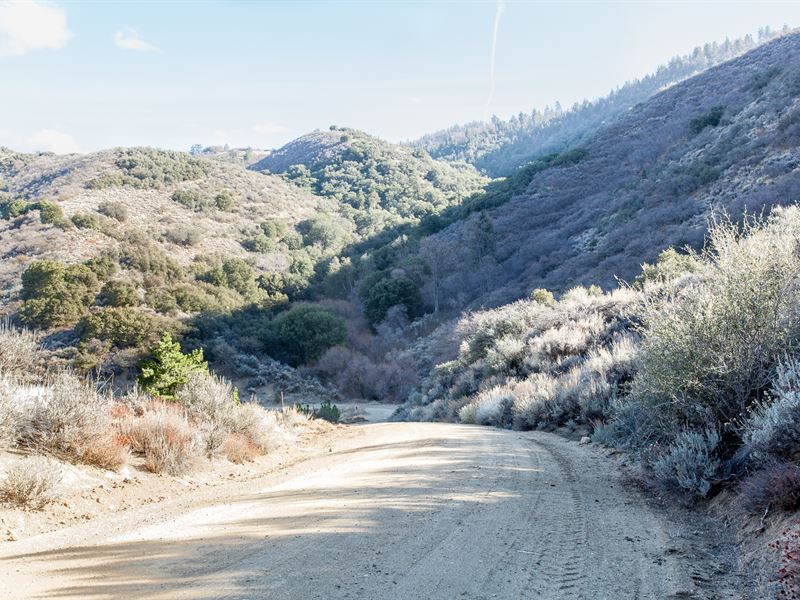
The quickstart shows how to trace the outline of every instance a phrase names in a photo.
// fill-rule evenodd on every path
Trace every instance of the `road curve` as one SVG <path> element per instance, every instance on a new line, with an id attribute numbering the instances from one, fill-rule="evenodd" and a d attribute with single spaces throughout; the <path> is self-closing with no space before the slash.
<path id="1" fill-rule="evenodd" d="M 620 600 L 715 597 L 712 584 L 698 592 L 698 581 L 709 581 L 701 574 L 688 572 L 676 555 L 669 525 L 638 496 L 619 481 L 612 463 L 594 451 L 549 434 L 515 432 L 447 424 L 387 423 L 358 427 L 363 433 L 297 466 L 282 478 L 263 482 L 247 494 L 197 506 L 187 512 L 142 523 L 94 528 L 81 539 L 45 543 L 33 538 L 0 552 L 0 585 L 6 598 L 287 599 L 546 599 Z"/>

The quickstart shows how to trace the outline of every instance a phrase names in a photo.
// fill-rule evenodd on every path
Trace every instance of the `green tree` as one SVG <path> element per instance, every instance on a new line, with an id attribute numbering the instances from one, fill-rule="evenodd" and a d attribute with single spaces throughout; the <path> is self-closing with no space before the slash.
<path id="1" fill-rule="evenodd" d="M 494 257 L 496 246 L 496 234 L 491 219 L 487 216 L 485 212 L 481 212 L 474 229 L 473 242 L 473 248 L 475 261 L 476 265 L 480 266 L 484 260 L 490 257 Z"/>
<path id="2" fill-rule="evenodd" d="M 364 311 L 367 318 L 373 326 L 383 321 L 389 309 L 394 306 L 401 305 L 405 307 L 408 318 L 412 320 L 422 315 L 423 305 L 419 287 L 410 279 L 406 277 L 382 279 L 367 289 L 363 295 Z"/>
<path id="3" fill-rule="evenodd" d="M 325 351 L 334 346 L 343 344 L 346 339 L 346 328 L 344 320 L 328 309 L 310 305 L 300 305 L 280 314 L 269 324 L 262 336 L 266 350 L 273 356 L 293 366 L 309 363 L 319 359 Z"/>
<path id="4" fill-rule="evenodd" d="M 258 292 L 258 286 L 256 282 L 254 271 L 246 261 L 236 258 L 231 258 L 223 261 L 221 265 L 212 269 L 204 274 L 203 279 L 207 282 L 217 286 L 229 288 L 238 292 L 247 299 L 251 299 L 255 298 Z"/>
<path id="5" fill-rule="evenodd" d="M 165 332 L 160 340 L 151 351 L 151 356 L 140 363 L 140 374 L 137 381 L 143 390 L 158 398 L 166 400 L 174 400 L 176 391 L 187 382 L 191 373 L 208 372 L 208 366 L 204 359 L 202 348 L 194 350 L 188 354 L 183 353 L 178 342 L 173 341 L 171 334 Z"/>
<path id="6" fill-rule="evenodd" d="M 35 262 L 23 272 L 21 297 L 23 301 L 20 316 L 26 325 L 44 329 L 73 325 L 86 313 L 88 307 L 93 301 L 99 285 L 95 274 L 85 265 L 65 265 L 55 261 L 44 260 Z"/>

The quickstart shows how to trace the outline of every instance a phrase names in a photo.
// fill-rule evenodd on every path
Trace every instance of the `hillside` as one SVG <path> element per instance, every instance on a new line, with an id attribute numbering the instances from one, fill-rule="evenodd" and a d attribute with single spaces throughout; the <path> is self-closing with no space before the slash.
<path id="1" fill-rule="evenodd" d="M 289 392 L 301 389 L 321 394 L 318 384 L 296 377 L 292 370 L 265 356 L 238 354 L 220 338 L 202 338 L 193 322 L 197 314 L 225 314 L 254 305 L 264 310 L 287 301 L 287 294 L 305 288 L 318 254 L 294 228 L 320 212 L 335 210 L 334 204 L 275 177 L 249 171 L 240 166 L 182 153 L 132 147 L 82 155 L 22 154 L 3 149 L 0 153 L 0 256 L 1 313 L 19 317 L 25 325 L 49 332 L 56 355 L 50 358 L 86 370 L 98 368 L 124 385 L 132 367 L 163 332 L 193 337 L 195 344 L 203 344 L 220 369 L 250 391 L 274 384 Z"/>
<path id="2" fill-rule="evenodd" d="M 510 175 L 518 167 L 538 157 L 554 152 L 560 152 L 569 146 L 580 143 L 602 126 L 611 122 L 634 106 L 667 87 L 753 49 L 758 43 L 749 35 L 744 38 L 711 43 L 695 48 L 691 54 L 676 57 L 644 78 L 626 83 L 603 98 L 577 103 L 565 110 L 557 103 L 555 108 L 547 107 L 542 111 L 535 109 L 530 113 L 522 112 L 506 120 L 494 118 L 489 122 L 476 122 L 455 126 L 430 134 L 410 143 L 412 147 L 424 149 L 437 159 L 465 161 L 493 177 Z M 759 32 L 759 44 L 788 31 L 776 32 L 766 28 Z"/>
<path id="3" fill-rule="evenodd" d="M 264 176 L 236 166 L 192 157 L 186 154 L 142 149 L 119 149 L 92 154 L 67 156 L 22 154 L 0 150 L 0 178 L 4 184 L 6 200 L 22 200 L 31 204 L 44 200 L 51 201 L 62 209 L 65 219 L 86 216 L 83 226 L 60 227 L 52 223 L 42 223 L 31 215 L 22 215 L 20 220 L 0 221 L 0 231 L 5 232 L 2 253 L 4 258 L 0 281 L 3 289 L 9 290 L 18 284 L 20 272 L 34 259 L 55 258 L 69 262 L 89 259 L 107 252 L 118 252 L 127 238 L 140 236 L 186 267 L 198 257 L 215 253 L 253 259 L 240 242 L 263 221 L 275 219 L 291 225 L 331 205 L 277 177 Z M 261 271 L 285 271 L 288 259 L 277 252 L 270 255 L 261 255 L 254 261 Z M 215 197 L 221 193 L 230 197 L 230 206 L 218 207 Z M 124 216 L 121 220 L 104 213 L 115 210 Z"/>
<path id="4" fill-rule="evenodd" d="M 800 133 L 800 107 L 797 98 L 800 87 L 800 34 L 790 34 L 663 91 L 568 152 L 530 164 L 506 181 L 490 185 L 486 194 L 475 196 L 467 204 L 486 209 L 484 214 L 463 211 L 433 228 L 449 227 L 405 247 L 410 254 L 435 250 L 438 277 L 426 280 L 430 303 L 435 291 L 441 303 L 497 305 L 524 296 L 537 286 L 562 291 L 576 284 L 598 284 L 608 289 L 618 276 L 627 281 L 637 274 L 640 263 L 651 261 L 667 246 L 701 245 L 709 217 L 723 210 L 737 217 L 746 209 L 757 212 L 778 204 L 796 202 L 800 190 L 798 137 Z"/>
<path id="5" fill-rule="evenodd" d="M 321 196 L 334 199 L 340 203 L 342 215 L 354 222 L 359 234 L 375 233 L 387 225 L 416 220 L 457 204 L 466 196 L 481 189 L 487 180 L 466 164 L 450 164 L 434 160 L 423 151 L 389 143 L 356 130 L 332 128 L 328 131 L 316 131 L 298 138 L 251 166 L 252 169 L 282 175 L 288 180 Z"/>

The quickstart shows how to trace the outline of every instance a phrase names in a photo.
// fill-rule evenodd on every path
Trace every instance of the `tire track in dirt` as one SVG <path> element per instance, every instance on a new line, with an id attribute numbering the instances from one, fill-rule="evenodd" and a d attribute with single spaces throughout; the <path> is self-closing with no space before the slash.
<path id="1" fill-rule="evenodd" d="M 293 467 L 291 475 L 255 480 L 251 489 L 172 514 L 166 511 L 158 521 L 114 527 L 114 538 L 103 536 L 103 523 L 95 523 L 93 536 L 61 534 L 58 542 L 30 538 L 18 554 L 7 549 L 0 553 L 0 578 L 12 591 L 1 598 L 104 598 L 181 599 L 370 600 L 537 599 L 548 600 L 641 600 L 734 598 L 716 593 L 723 587 L 700 553 L 674 552 L 675 547 L 686 548 L 670 534 L 681 530 L 621 482 L 614 462 L 591 449 L 549 434 L 512 432 L 482 427 L 441 424 L 394 423 L 359 426 L 357 435 L 348 436 L 330 452 L 322 452 Z"/>

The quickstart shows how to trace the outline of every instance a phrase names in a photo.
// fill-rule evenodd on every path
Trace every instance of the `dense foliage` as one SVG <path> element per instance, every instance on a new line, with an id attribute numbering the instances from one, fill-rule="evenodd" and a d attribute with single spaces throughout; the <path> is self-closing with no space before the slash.
<path id="1" fill-rule="evenodd" d="M 140 364 L 141 373 L 138 381 L 144 391 L 151 394 L 155 397 L 167 400 L 173 400 L 178 389 L 187 383 L 193 373 L 203 373 L 208 370 L 208 366 L 204 359 L 202 349 L 197 349 L 185 355 L 181 350 L 180 344 L 174 341 L 169 333 L 165 333 L 151 351 L 151 356 Z"/>
<path id="2" fill-rule="evenodd" d="M 271 355 L 294 366 L 311 362 L 320 358 L 328 348 L 344 343 L 346 336 L 345 321 L 330 310 L 310 305 L 300 305 L 278 315 L 263 331 L 262 338 L 265 348 Z"/>
<path id="3" fill-rule="evenodd" d="M 114 163 L 115 169 L 89 181 L 87 185 L 91 188 L 102 188 L 126 185 L 135 188 L 156 189 L 182 182 L 196 179 L 204 175 L 207 170 L 207 163 L 184 153 L 146 148 L 121 149 Z"/>

